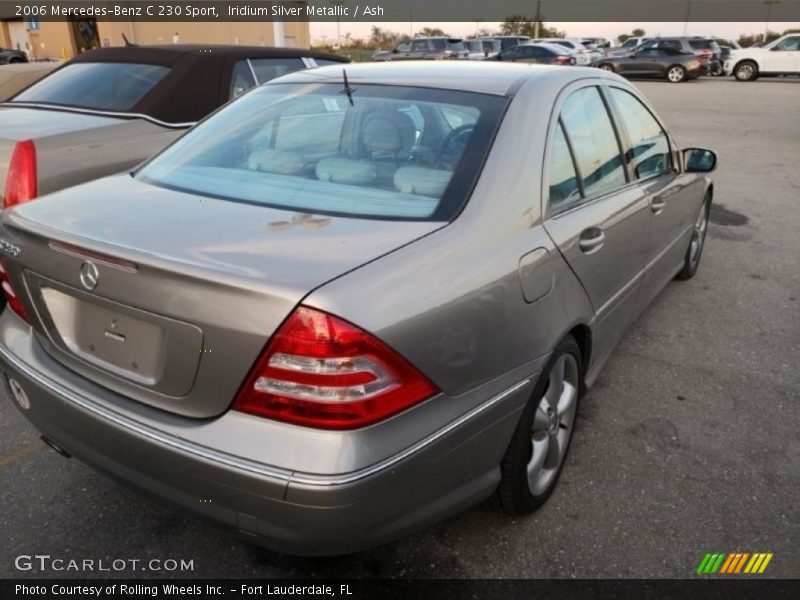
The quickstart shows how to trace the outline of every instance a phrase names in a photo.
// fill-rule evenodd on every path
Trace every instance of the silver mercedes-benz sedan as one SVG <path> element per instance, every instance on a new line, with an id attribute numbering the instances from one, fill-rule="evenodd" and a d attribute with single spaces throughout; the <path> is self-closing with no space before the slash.
<path id="1" fill-rule="evenodd" d="M 646 100 L 622 77 L 592 69 L 463 62 L 334 66 L 296 73 L 255 89 L 210 117 L 134 172 L 104 178 L 5 211 L 0 228 L 0 274 L 9 305 L 0 319 L 0 365 L 11 396 L 52 447 L 137 487 L 227 525 L 262 545 L 296 554 L 343 554 L 388 541 L 495 494 L 508 513 L 528 514 L 550 496 L 563 466 L 583 393 L 594 381 L 627 325 L 668 281 L 693 277 L 701 257 L 713 187 L 706 173 L 715 168 L 715 153 L 701 149 L 679 150 Z"/>

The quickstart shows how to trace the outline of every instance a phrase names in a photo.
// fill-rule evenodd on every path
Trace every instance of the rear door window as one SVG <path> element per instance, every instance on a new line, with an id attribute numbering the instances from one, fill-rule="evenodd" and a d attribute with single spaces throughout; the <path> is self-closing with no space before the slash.
<path id="1" fill-rule="evenodd" d="M 629 161 L 633 163 L 634 170 L 638 179 L 645 179 L 662 175 L 672 171 L 672 161 L 669 143 L 667 135 L 658 122 L 642 102 L 630 93 L 619 88 L 611 87 L 610 92 L 611 96 L 618 109 L 621 121 L 627 133 L 631 146 L 626 155 Z"/>
<path id="2" fill-rule="evenodd" d="M 571 153 L 560 122 L 556 129 L 549 164 L 549 201 L 551 213 L 555 214 L 565 211 L 579 203 L 581 199 L 580 185 Z"/>
<path id="3" fill-rule="evenodd" d="M 259 85 L 283 75 L 304 69 L 305 66 L 301 58 L 257 58 L 250 60 L 254 74 Z"/>
<path id="4" fill-rule="evenodd" d="M 251 88 L 283 75 L 296 71 L 304 69 L 305 65 L 301 58 L 257 58 L 240 60 L 235 63 L 230 86 L 230 99 L 236 98 Z"/>
<path id="5" fill-rule="evenodd" d="M 109 111 L 125 112 L 130 110 L 171 71 L 168 67 L 157 65 L 130 63 L 112 63 L 75 63 L 67 65 L 47 76 L 15 97 L 12 101 L 51 104 Z"/>
<path id="6" fill-rule="evenodd" d="M 594 87 L 586 87 L 573 92 L 566 101 L 561 111 L 561 121 L 572 148 L 583 185 L 585 195 L 589 198 L 602 195 L 626 184 L 627 180 L 617 137 L 607 109 L 598 89 Z"/>

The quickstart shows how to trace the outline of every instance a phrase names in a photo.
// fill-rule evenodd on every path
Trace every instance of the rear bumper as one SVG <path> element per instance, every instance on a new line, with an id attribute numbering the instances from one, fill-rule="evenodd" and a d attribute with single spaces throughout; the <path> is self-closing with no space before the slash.
<path id="1" fill-rule="evenodd" d="M 463 418 L 389 459 L 358 471 L 325 476 L 279 468 L 217 451 L 211 438 L 206 446 L 167 432 L 145 419 L 132 419 L 101 399 L 99 389 L 64 369 L 46 354 L 28 327 L 7 310 L 0 320 L 0 366 L 6 378 L 14 380 L 28 396 L 29 408 L 20 408 L 21 413 L 57 446 L 115 479 L 234 529 L 255 542 L 278 551 L 302 555 L 329 555 L 350 553 L 394 539 L 490 496 L 499 481 L 499 462 L 530 391 L 531 379 L 526 379 L 487 400 Z M 202 422 L 187 420 L 192 425 L 202 428 Z"/>

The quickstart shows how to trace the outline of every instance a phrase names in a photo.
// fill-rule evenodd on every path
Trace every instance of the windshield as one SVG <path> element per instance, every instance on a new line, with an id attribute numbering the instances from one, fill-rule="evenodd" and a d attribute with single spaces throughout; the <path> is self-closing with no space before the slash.
<path id="1" fill-rule="evenodd" d="M 42 103 L 109 111 L 129 111 L 170 71 L 168 67 L 154 65 L 127 63 L 77 63 L 67 65 L 44 78 L 12 99 L 12 102 L 25 102 Z"/>
<path id="2" fill-rule="evenodd" d="M 465 92 L 359 84 L 350 88 L 352 105 L 341 84 L 292 85 L 276 83 L 258 87 L 199 125 L 145 165 L 135 176 L 148 183 L 210 197 L 301 211 L 358 217 L 441 221 L 453 219 L 466 201 L 487 154 L 507 101 L 501 97 Z"/>

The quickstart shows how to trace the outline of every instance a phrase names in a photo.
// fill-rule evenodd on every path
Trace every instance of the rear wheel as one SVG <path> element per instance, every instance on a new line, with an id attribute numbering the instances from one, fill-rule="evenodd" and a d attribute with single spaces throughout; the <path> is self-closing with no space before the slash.
<path id="1" fill-rule="evenodd" d="M 560 475 L 574 430 L 579 400 L 582 391 L 581 358 L 579 347 L 575 339 L 571 335 L 562 341 L 555 350 L 536 386 L 533 394 L 521 417 L 501 465 L 502 478 L 498 490 L 498 497 L 504 510 L 513 515 L 523 515 L 531 512 L 543 504 L 552 492 Z"/>
<path id="2" fill-rule="evenodd" d="M 607 63 L 606 63 L 599 65 L 600 69 L 605 71 L 614 72 L 614 69 L 612 65 Z"/>
<path id="3" fill-rule="evenodd" d="M 687 73 L 685 68 L 679 65 L 672 65 L 667 71 L 667 77 L 670 82 L 674 83 L 678 83 L 682 82 L 686 79 Z"/>
<path id="4" fill-rule="evenodd" d="M 21 63 L 23 62 L 21 58 L 12 58 L 9 60 L 9 64 L 16 64 Z"/>
<path id="5" fill-rule="evenodd" d="M 749 61 L 743 61 L 734 67 L 734 76 L 737 81 L 754 81 L 758 76 L 758 69 L 756 63 Z"/>
<path id="6" fill-rule="evenodd" d="M 697 216 L 689 246 L 687 249 L 682 270 L 678 274 L 676 278 L 680 280 L 686 280 L 691 278 L 696 274 L 704 246 L 707 231 L 711 200 L 711 195 L 707 193 Z"/>

